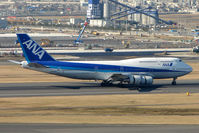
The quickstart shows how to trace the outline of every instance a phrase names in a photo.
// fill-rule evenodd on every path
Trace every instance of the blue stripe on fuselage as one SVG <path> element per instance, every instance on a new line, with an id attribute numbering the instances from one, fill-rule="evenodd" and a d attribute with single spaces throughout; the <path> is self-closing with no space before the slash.
<path id="1" fill-rule="evenodd" d="M 106 72 L 183 72 L 181 71 L 172 70 L 164 69 L 147 68 L 137 67 L 123 66 L 113 65 L 97 64 L 83 63 L 69 62 L 53 61 L 38 61 L 34 63 L 36 63 L 52 68 L 58 69 L 75 70 L 91 71 Z"/>

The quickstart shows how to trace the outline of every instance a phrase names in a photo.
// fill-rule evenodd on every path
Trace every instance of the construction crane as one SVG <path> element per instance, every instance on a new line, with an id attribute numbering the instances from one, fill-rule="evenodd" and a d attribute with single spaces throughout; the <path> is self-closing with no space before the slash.
<path id="1" fill-rule="evenodd" d="M 83 27 L 80 32 L 78 37 L 74 42 L 75 44 L 84 43 L 82 42 L 84 41 L 80 40 L 82 35 L 84 32 L 88 24 L 88 21 L 86 20 L 83 26 Z"/>

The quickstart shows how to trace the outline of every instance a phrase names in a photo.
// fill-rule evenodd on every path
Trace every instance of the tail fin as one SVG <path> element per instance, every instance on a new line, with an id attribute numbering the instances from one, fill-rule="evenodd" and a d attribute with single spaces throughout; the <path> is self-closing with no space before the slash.
<path id="1" fill-rule="evenodd" d="M 55 59 L 50 56 L 42 47 L 33 40 L 26 34 L 17 34 L 18 41 L 19 41 L 25 57 L 28 62 L 39 61 L 55 61 Z"/>

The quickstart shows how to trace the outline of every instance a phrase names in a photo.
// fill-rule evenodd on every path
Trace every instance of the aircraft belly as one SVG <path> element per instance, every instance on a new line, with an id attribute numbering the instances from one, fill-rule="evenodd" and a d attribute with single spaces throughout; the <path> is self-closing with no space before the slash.
<path id="1" fill-rule="evenodd" d="M 168 78 L 172 78 L 182 76 L 185 74 L 182 72 L 154 72 L 151 74 L 153 74 L 155 79 L 161 79 Z"/>
<path id="2" fill-rule="evenodd" d="M 27 67 L 27 69 L 29 69 L 33 70 L 47 73 L 55 75 L 59 75 L 60 76 L 72 78 L 77 79 L 87 79 L 92 80 L 90 79 L 95 80 L 93 79 L 100 80 L 105 80 L 109 78 L 113 73 L 99 72 L 94 71 L 90 71 L 74 70 L 67 70 L 59 69 L 45 68 L 41 68 Z"/>
<path id="3" fill-rule="evenodd" d="M 86 71 L 72 70 L 73 71 L 69 70 L 71 71 L 64 70 L 64 76 L 72 78 L 81 79 L 90 79 L 94 80 L 92 79 L 101 80 L 105 80 L 109 78 L 112 74 L 112 73 L 95 72 L 94 70 L 94 72 L 90 71 Z"/>
<path id="4" fill-rule="evenodd" d="M 95 79 L 96 75 L 96 73 L 94 72 L 87 71 L 73 70 L 64 70 L 63 75 L 63 76 L 77 79 Z"/>

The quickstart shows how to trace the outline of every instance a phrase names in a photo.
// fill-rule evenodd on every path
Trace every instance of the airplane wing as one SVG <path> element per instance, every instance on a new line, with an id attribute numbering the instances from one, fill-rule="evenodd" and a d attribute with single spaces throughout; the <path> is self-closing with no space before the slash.
<path id="1" fill-rule="evenodd" d="M 128 79 L 128 77 L 125 73 L 125 75 L 121 74 L 114 74 L 110 77 L 112 81 L 124 81 L 122 80 Z"/>
<path id="2" fill-rule="evenodd" d="M 130 84 L 139 85 L 151 85 L 153 82 L 153 77 L 152 75 L 148 73 L 147 75 L 147 73 L 143 74 L 134 74 L 130 73 L 128 74 L 124 73 L 126 74 L 121 73 L 121 74 L 119 73 L 117 74 L 113 74 L 108 80 L 107 79 L 108 83 L 112 83 L 116 81 L 126 82 Z"/>

